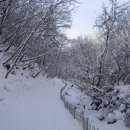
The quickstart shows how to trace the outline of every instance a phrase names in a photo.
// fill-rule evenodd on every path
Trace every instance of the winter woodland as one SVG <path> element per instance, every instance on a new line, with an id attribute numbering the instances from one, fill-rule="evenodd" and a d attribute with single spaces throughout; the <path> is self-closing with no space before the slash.
<path id="1" fill-rule="evenodd" d="M 22 70 L 24 71 L 29 70 L 29 77 L 36 79 L 41 75 L 51 78 L 58 78 L 70 84 L 68 92 L 66 88 L 63 92 L 63 96 L 67 96 L 70 92 L 70 88 L 75 94 L 75 91 L 79 91 L 85 95 L 90 100 L 89 109 L 102 113 L 97 117 L 101 122 L 105 121 L 109 124 L 113 124 L 119 121 L 115 116 L 117 112 L 123 115 L 122 118 L 125 128 L 130 127 L 130 2 L 125 2 L 121 4 L 116 0 L 108 0 L 111 6 L 107 7 L 104 3 L 102 7 L 102 13 L 98 15 L 94 25 L 96 31 L 94 36 L 90 38 L 89 36 L 84 37 L 80 36 L 74 39 L 68 38 L 64 31 L 72 26 L 72 15 L 80 5 L 80 1 L 74 0 L 0 0 L 0 53 L 2 54 L 1 63 L 6 73 L 3 77 L 8 80 L 11 75 L 17 75 L 17 70 Z M 78 104 L 75 105 L 76 109 L 80 103 L 84 107 L 88 105 L 87 102 L 82 103 L 84 99 L 84 97 L 80 102 L 78 98 Z"/>

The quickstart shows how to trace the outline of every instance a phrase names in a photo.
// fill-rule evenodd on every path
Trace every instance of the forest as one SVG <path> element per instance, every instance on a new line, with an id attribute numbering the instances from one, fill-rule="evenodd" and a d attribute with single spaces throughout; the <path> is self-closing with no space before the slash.
<path id="1" fill-rule="evenodd" d="M 116 0 L 109 0 L 110 6 L 103 4 L 102 9 L 102 13 L 98 15 L 96 20 L 93 24 L 96 31 L 93 37 L 86 36 L 86 37 L 79 36 L 74 39 L 69 38 L 65 33 L 65 30 L 71 27 L 73 21 L 72 18 L 72 14 L 76 12 L 77 9 L 80 5 L 80 1 L 74 0 L 0 0 L 0 53 L 4 53 L 4 60 L 2 64 L 6 71 L 5 80 L 11 75 L 16 75 L 15 71 L 19 69 L 26 70 L 27 68 L 30 72 L 30 76 L 35 79 L 40 75 L 47 75 L 47 77 L 55 78 L 56 77 L 60 79 L 64 80 L 78 86 L 81 91 L 85 91 L 93 100 L 92 104 L 93 108 L 98 111 L 102 108 L 108 108 L 109 112 L 116 109 L 122 107 L 121 111 L 125 113 L 126 121 L 126 126 L 130 126 L 130 93 L 121 99 L 117 96 L 120 91 L 115 91 L 114 87 L 120 85 L 124 86 L 126 85 L 130 85 L 130 2 L 125 2 L 121 4 Z M 107 117 L 100 116 L 100 121 Z M 109 123 L 113 123 L 116 121 L 114 120 L 107 122 Z"/>

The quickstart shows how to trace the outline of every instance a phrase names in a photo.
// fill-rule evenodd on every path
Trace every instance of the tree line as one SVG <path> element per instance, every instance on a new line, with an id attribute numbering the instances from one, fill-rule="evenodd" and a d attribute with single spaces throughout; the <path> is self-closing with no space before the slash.
<path id="1" fill-rule="evenodd" d="M 12 70 L 21 67 L 24 69 L 27 68 L 31 69 L 32 75 L 34 78 L 42 72 L 47 74 L 52 77 L 57 77 L 72 81 L 79 86 L 85 88 L 88 86 L 90 86 L 98 90 L 102 89 L 103 86 L 114 86 L 122 81 L 125 85 L 130 83 L 130 47 L 129 43 L 130 39 L 130 8 L 129 3 L 125 3 L 121 4 L 116 0 L 109 0 L 110 6 L 108 7 L 104 5 L 102 9 L 102 13 L 98 16 L 94 26 L 97 28 L 97 32 L 96 39 L 77 37 L 77 39 L 70 39 L 63 33 L 65 29 L 70 28 L 71 26 L 72 19 L 71 15 L 75 9 L 78 2 L 75 0 L 21 0 L 2 0 L 0 3 L 0 44 L 2 51 L 7 52 L 8 56 L 6 60 L 4 61 L 3 66 L 7 68 L 7 73 L 5 77 L 6 79 Z"/>

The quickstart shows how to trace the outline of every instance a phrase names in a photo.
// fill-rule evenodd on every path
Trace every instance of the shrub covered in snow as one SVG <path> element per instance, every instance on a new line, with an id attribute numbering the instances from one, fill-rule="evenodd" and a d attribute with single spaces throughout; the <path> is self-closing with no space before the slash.
<path id="1" fill-rule="evenodd" d="M 68 85 L 63 91 L 63 95 L 67 101 L 75 106 L 75 108 L 81 111 L 84 111 L 84 114 L 87 108 L 87 114 L 88 116 L 88 111 L 93 111 L 93 112 L 97 111 L 97 113 L 98 113 L 96 117 L 98 120 L 105 121 L 109 124 L 112 124 L 118 122 L 118 120 L 122 120 L 127 125 L 125 126 L 130 127 L 130 87 L 129 85 L 123 86 L 114 86 L 116 87 L 110 86 L 107 87 L 107 86 L 102 89 L 102 93 L 101 91 L 95 91 L 91 88 L 87 90 L 82 91 L 79 87 L 75 86 L 75 84 L 72 88 L 71 85 Z"/>
<path id="2" fill-rule="evenodd" d="M 109 113 L 107 118 L 107 122 L 108 124 L 112 124 L 116 122 L 117 121 L 114 114 L 113 113 Z"/>

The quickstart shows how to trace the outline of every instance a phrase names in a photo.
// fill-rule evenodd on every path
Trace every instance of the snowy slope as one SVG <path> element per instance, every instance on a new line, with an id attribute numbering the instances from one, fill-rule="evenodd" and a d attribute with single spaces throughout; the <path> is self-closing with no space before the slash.
<path id="1" fill-rule="evenodd" d="M 22 77 L 20 74 L 22 71 L 17 72 L 19 73 L 15 75 L 10 75 L 8 79 L 3 78 L 6 71 L 5 71 L 1 65 L 0 66 L 0 71 L 1 69 L 0 78 L 0 99 L 5 99 L 0 102 L 0 130 L 82 130 L 82 129 L 78 122 L 72 118 L 68 111 L 65 109 L 63 104 L 61 100 L 60 99 L 60 90 L 64 85 L 60 80 L 56 79 L 48 79 L 44 77 L 40 77 L 36 79 L 28 78 L 25 76 L 30 74 L 26 73 L 26 71 Z"/>

